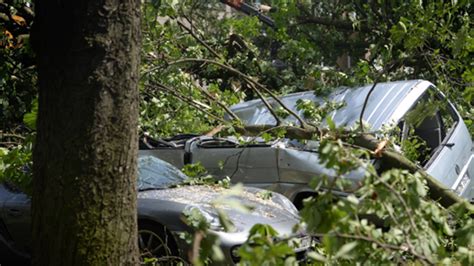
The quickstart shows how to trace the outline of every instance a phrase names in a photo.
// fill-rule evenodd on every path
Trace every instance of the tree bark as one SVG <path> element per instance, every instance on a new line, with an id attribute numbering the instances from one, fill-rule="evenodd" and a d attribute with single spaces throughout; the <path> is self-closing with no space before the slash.
<path id="1" fill-rule="evenodd" d="M 32 202 L 32 231 L 33 244 L 32 264 L 37 265 L 119 265 L 138 264 L 136 209 L 136 196 L 138 96 L 140 37 L 140 0 L 98 0 L 72 1 L 44 0 L 36 2 L 35 10 L 36 16 L 32 32 L 32 42 L 38 57 L 39 83 L 39 107 L 36 145 L 34 151 L 34 188 Z"/>

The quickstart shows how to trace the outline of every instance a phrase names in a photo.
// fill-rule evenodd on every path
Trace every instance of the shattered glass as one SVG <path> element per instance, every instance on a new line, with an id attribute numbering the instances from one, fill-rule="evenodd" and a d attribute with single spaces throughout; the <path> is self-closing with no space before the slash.
<path id="1" fill-rule="evenodd" d="M 155 157 L 151 156 L 143 156 L 138 158 L 138 187 L 139 191 L 154 189 L 165 189 L 177 185 L 181 183 L 188 178 L 188 177 L 175 167 L 170 164 Z"/>

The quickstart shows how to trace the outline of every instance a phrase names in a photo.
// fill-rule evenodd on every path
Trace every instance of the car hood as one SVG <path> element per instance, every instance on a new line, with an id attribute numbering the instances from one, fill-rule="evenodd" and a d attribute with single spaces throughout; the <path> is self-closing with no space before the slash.
<path id="1" fill-rule="evenodd" d="M 218 186 L 201 185 L 187 186 L 157 190 L 152 190 L 140 192 L 138 198 L 147 199 L 154 199 L 186 205 L 186 208 L 193 207 L 198 207 L 201 211 L 217 215 L 216 207 L 225 212 L 237 227 L 247 228 L 251 225 L 258 223 L 276 224 L 281 223 L 288 223 L 295 224 L 299 222 L 299 218 L 297 210 L 291 202 L 283 196 L 277 193 L 272 193 L 271 199 L 264 199 L 260 193 L 265 191 L 263 190 L 256 188 L 245 187 L 238 193 L 228 193 L 232 190 Z M 236 200 L 243 205 L 251 207 L 250 212 L 244 212 L 233 207 L 230 203 Z"/>

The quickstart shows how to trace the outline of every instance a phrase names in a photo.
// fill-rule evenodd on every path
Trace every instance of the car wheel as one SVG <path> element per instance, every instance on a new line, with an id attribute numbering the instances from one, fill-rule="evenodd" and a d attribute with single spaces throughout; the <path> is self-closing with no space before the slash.
<path id="1" fill-rule="evenodd" d="M 175 263 L 182 260 L 178 256 L 178 252 L 176 244 L 172 236 L 164 227 L 160 225 L 147 222 L 139 222 L 138 231 L 138 244 L 140 252 L 140 255 L 142 262 L 158 262 L 159 265 L 173 265 L 173 261 Z"/>
<path id="2" fill-rule="evenodd" d="M 302 192 L 298 194 L 294 197 L 293 203 L 298 210 L 299 210 L 303 209 L 304 205 L 303 201 L 307 198 L 313 196 L 317 196 L 317 193 L 315 192 Z"/>

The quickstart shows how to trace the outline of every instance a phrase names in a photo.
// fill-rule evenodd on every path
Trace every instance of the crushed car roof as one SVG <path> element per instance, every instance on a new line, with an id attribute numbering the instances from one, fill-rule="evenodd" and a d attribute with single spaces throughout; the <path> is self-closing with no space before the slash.
<path id="1" fill-rule="evenodd" d="M 297 100 L 302 99 L 307 99 L 321 104 L 326 101 L 345 102 L 345 106 L 331 113 L 331 118 L 337 126 L 343 126 L 348 127 L 353 126 L 358 120 L 366 97 L 373 84 L 361 87 L 353 88 L 341 88 L 325 97 L 321 97 L 315 96 L 313 91 L 301 92 L 291 94 L 281 97 L 281 100 L 290 108 L 295 111 L 302 117 L 302 110 L 297 110 L 296 105 Z M 368 123 L 374 130 L 381 128 L 382 125 L 388 122 L 398 107 L 406 98 L 409 93 L 420 83 L 425 81 L 419 80 L 412 80 L 408 81 L 402 81 L 382 83 L 378 83 L 371 95 L 364 113 L 364 121 Z M 276 124 L 275 119 L 259 98 L 258 99 L 237 104 L 230 108 L 246 125 L 269 124 Z M 284 121 L 290 123 L 297 124 L 296 118 L 290 116 Z M 278 107 L 278 104 L 272 99 L 267 99 L 273 106 Z"/>

